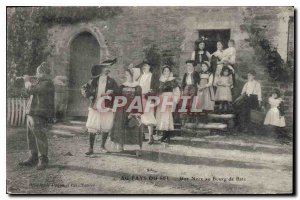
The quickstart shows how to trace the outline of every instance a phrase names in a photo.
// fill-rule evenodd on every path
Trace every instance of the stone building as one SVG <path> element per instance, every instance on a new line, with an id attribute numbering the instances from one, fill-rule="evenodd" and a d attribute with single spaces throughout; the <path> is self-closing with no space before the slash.
<path id="1" fill-rule="evenodd" d="M 65 88 L 57 88 L 57 112 L 64 113 L 67 117 L 87 115 L 87 101 L 80 96 L 79 87 L 90 79 L 90 66 L 109 58 L 118 58 L 118 62 L 111 68 L 112 74 L 120 83 L 123 79 L 124 68 L 131 63 L 138 64 L 144 59 L 144 50 L 154 44 L 162 51 L 167 52 L 169 57 L 174 61 L 175 74 L 181 79 L 185 69 L 185 61 L 191 57 L 195 40 L 204 35 L 214 43 L 220 39 L 225 40 L 232 39 L 236 42 L 238 74 L 245 75 L 248 69 L 254 69 L 258 72 L 257 79 L 261 81 L 265 98 L 271 87 L 280 87 L 285 94 L 289 124 L 292 124 L 293 104 L 293 83 L 274 82 L 270 79 L 265 67 L 257 58 L 257 53 L 248 41 L 251 33 L 243 28 L 251 23 L 265 30 L 265 37 L 277 50 L 284 62 L 288 61 L 293 63 L 294 41 L 293 21 L 294 11 L 293 7 L 123 7 L 121 12 L 116 16 L 105 21 L 97 20 L 69 25 L 56 25 L 50 28 L 48 32 L 49 45 L 52 49 L 52 53 L 48 60 L 52 67 L 54 75 L 63 75 L 69 77 L 69 85 Z M 210 46 L 210 51 L 214 50 L 215 46 Z"/>

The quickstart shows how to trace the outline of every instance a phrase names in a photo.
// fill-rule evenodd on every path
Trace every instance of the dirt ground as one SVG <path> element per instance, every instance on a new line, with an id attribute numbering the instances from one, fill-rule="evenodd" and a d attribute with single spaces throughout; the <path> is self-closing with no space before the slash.
<path id="1" fill-rule="evenodd" d="M 98 137 L 95 146 L 95 157 L 85 157 L 84 153 L 88 150 L 88 136 L 82 133 L 72 137 L 63 137 L 55 135 L 49 133 L 49 167 L 44 171 L 38 171 L 34 168 L 18 166 L 18 162 L 28 157 L 25 128 L 9 128 L 7 132 L 7 193 L 72 194 L 248 194 L 264 194 L 291 193 L 293 184 L 293 151 L 291 143 L 280 143 L 272 137 L 261 135 L 247 135 L 239 134 L 213 135 L 199 138 L 183 137 L 173 137 L 170 146 L 158 143 L 150 146 L 145 143 L 140 158 L 135 155 L 135 146 L 127 147 L 125 152 L 119 153 L 109 140 L 107 144 L 110 153 L 104 154 L 99 153 L 100 137 Z"/>

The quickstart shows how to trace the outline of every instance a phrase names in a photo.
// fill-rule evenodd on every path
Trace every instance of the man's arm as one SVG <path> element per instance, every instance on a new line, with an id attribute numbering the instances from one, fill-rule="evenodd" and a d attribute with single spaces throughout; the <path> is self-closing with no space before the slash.
<path id="1" fill-rule="evenodd" d="M 43 82 L 39 82 L 36 84 L 31 84 L 27 86 L 27 92 L 30 94 L 37 94 L 48 93 L 50 89 L 51 91 L 53 88 L 48 81 L 41 81 Z"/>

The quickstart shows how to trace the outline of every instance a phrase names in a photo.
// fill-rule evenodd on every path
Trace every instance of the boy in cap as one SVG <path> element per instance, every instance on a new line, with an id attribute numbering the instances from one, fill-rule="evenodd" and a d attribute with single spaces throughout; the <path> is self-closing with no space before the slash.
<path id="1" fill-rule="evenodd" d="M 27 138 L 30 154 L 29 158 L 24 161 L 19 163 L 19 165 L 24 166 L 33 166 L 37 165 L 37 170 L 44 170 L 48 163 L 48 142 L 46 133 L 48 132 L 47 126 L 48 124 L 54 116 L 54 86 L 50 76 L 51 71 L 44 61 L 37 69 L 35 83 L 31 82 L 29 76 L 25 75 L 24 78 L 26 91 L 30 94 L 30 98 L 28 102 L 26 111 L 27 117 Z"/>

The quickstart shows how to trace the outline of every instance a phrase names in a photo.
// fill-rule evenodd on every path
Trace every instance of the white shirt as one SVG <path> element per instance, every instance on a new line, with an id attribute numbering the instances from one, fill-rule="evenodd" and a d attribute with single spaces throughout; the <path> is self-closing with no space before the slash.
<path id="1" fill-rule="evenodd" d="M 97 98 L 100 98 L 101 96 L 101 95 L 105 94 L 106 85 L 107 81 L 107 77 L 108 76 L 104 75 L 99 77 L 98 88 Z"/>
<path id="2" fill-rule="evenodd" d="M 192 73 L 187 73 L 186 82 L 187 85 L 191 85 L 192 83 Z"/>
<path id="3" fill-rule="evenodd" d="M 246 93 L 249 96 L 251 94 L 257 95 L 258 97 L 258 101 L 261 101 L 262 100 L 261 93 L 261 87 L 260 83 L 255 80 L 251 81 L 248 81 L 244 86 L 241 93 L 242 94 Z"/>
<path id="4" fill-rule="evenodd" d="M 139 81 L 139 85 L 141 86 L 142 90 L 142 94 L 145 94 L 149 92 L 151 88 L 150 85 L 151 87 L 151 83 L 152 73 L 150 72 L 148 73 L 143 73 L 140 78 Z"/>

